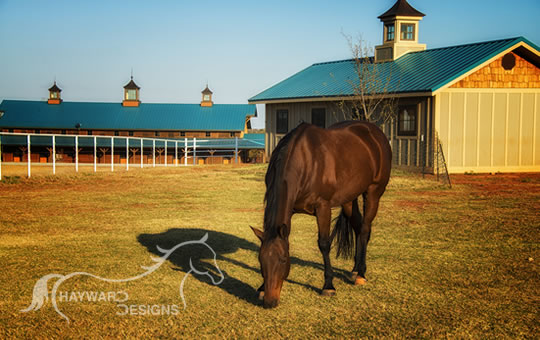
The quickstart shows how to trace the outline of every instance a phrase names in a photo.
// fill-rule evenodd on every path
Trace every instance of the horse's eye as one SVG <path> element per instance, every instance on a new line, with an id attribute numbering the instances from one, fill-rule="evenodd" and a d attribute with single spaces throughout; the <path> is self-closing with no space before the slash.
<path id="1" fill-rule="evenodd" d="M 279 257 L 279 261 L 281 264 L 285 264 L 287 261 L 288 260 L 284 257 Z"/>

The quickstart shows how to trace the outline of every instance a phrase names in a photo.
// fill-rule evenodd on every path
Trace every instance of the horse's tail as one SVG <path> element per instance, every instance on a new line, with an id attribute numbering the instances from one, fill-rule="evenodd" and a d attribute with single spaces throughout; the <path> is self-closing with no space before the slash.
<path id="1" fill-rule="evenodd" d="M 354 254 L 354 247 L 355 243 L 354 236 L 354 231 L 352 227 L 350 222 L 350 218 L 345 215 L 342 208 L 340 215 L 337 217 L 335 226 L 332 233 L 332 239 L 334 240 L 337 235 L 337 252 L 336 257 L 348 258 L 352 258 Z"/>

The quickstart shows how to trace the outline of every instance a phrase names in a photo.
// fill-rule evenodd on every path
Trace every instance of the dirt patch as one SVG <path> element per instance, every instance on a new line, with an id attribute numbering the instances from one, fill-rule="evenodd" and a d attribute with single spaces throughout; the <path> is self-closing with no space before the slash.
<path id="1" fill-rule="evenodd" d="M 485 195 L 514 196 L 518 193 L 522 192 L 524 194 L 540 194 L 540 173 L 512 173 L 510 174 L 484 174 L 462 175 L 452 175 L 451 178 L 453 184 L 460 185 L 467 185 L 473 190 L 478 191 L 482 191 Z"/>

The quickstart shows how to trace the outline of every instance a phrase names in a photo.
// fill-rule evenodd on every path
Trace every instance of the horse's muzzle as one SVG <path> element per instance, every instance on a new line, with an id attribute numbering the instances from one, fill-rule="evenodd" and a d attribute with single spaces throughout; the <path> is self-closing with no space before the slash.
<path id="1" fill-rule="evenodd" d="M 266 309 L 274 308 L 278 306 L 279 300 L 277 299 L 268 300 L 264 299 L 263 303 L 263 307 Z"/>

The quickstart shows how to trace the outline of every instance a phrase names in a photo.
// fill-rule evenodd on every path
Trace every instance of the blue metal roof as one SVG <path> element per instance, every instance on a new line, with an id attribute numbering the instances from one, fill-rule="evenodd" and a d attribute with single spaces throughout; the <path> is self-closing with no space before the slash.
<path id="1" fill-rule="evenodd" d="M 408 53 L 394 61 L 369 64 L 369 68 L 376 68 L 373 74 L 377 75 L 379 80 L 373 83 L 372 93 L 418 93 L 433 92 L 439 89 L 508 49 L 522 42 L 537 50 L 537 46 L 523 37 L 506 39 L 440 48 Z M 355 59 L 318 63 L 303 70 L 249 99 L 249 102 L 259 102 L 306 98 L 354 96 L 354 84 L 358 84 L 358 77 L 355 70 Z"/>
<path id="2" fill-rule="evenodd" d="M 244 131 L 247 116 L 256 116 L 256 106 L 251 104 L 215 104 L 211 107 L 203 107 L 198 104 L 165 104 L 141 103 L 139 107 L 125 107 L 118 103 L 63 102 L 58 105 L 51 105 L 44 101 L 3 100 L 0 104 L 0 110 L 6 112 L 0 120 L 0 127 L 7 128 L 74 129 L 77 123 L 81 125 L 81 129 L 110 130 L 180 130 L 203 131 Z"/>

